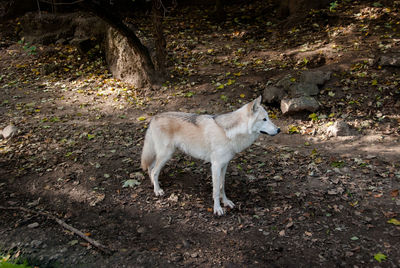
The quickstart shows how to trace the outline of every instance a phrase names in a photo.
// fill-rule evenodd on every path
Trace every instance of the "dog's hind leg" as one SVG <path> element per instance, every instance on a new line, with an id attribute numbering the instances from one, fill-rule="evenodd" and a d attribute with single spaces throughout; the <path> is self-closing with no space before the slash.
<path id="1" fill-rule="evenodd" d="M 174 149 L 172 148 L 165 148 L 165 150 L 161 152 L 158 152 L 157 155 L 156 160 L 153 167 L 150 172 L 150 177 L 154 187 L 154 192 L 156 196 L 160 196 L 164 194 L 164 192 L 160 187 L 158 179 L 159 177 L 160 172 L 162 168 L 165 164 L 172 156 Z"/>
<path id="2" fill-rule="evenodd" d="M 212 172 L 213 192 L 214 210 L 214 214 L 216 214 L 219 216 L 224 214 L 224 210 L 222 208 L 220 204 L 220 198 L 221 182 L 222 166 L 220 163 L 212 161 L 212 167 L 211 165 Z"/>
<path id="3" fill-rule="evenodd" d="M 225 176 L 228 164 L 228 163 L 224 166 L 223 167 L 221 173 L 221 191 L 220 189 L 222 201 L 224 205 L 225 206 L 229 206 L 227 207 L 233 208 L 235 206 L 233 202 L 226 197 L 225 188 Z"/>

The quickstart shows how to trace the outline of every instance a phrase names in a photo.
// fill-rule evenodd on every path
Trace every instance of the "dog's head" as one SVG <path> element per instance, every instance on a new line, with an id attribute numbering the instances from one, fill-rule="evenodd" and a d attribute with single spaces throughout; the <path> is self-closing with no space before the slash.
<path id="1" fill-rule="evenodd" d="M 268 112 L 262 107 L 261 102 L 261 96 L 259 96 L 259 97 L 248 104 L 250 107 L 249 106 L 249 111 L 251 114 L 251 120 L 249 120 L 249 131 L 254 133 L 254 132 L 258 133 L 267 134 L 273 136 L 278 135 L 276 134 L 280 133 L 280 128 L 273 124 L 268 115 Z"/>

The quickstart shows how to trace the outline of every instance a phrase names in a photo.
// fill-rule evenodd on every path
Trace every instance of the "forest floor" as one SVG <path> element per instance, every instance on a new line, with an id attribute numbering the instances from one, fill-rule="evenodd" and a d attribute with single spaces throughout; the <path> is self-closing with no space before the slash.
<path id="1" fill-rule="evenodd" d="M 1 24 L 0 63 L 0 125 L 3 129 L 12 122 L 19 130 L 13 138 L 0 140 L 0 251 L 3 256 L 17 257 L 39 267 L 285 267 L 400 267 L 400 138 L 400 68 L 379 65 L 379 56 L 386 55 L 400 56 L 400 7 L 397 0 L 392 6 L 383 6 L 378 2 L 354 3 L 311 13 L 299 25 L 282 24 L 274 18 L 273 9 L 260 3 L 229 7 L 226 23 L 209 22 L 207 8 L 182 9 L 166 18 L 166 34 L 169 54 L 168 81 L 157 91 L 135 89 L 111 77 L 101 54 L 80 55 L 74 47 L 58 45 L 31 45 L 19 43 L 14 31 L 17 21 Z M 321 107 L 310 119 L 308 114 L 283 116 L 278 106 L 266 106 L 275 122 L 284 132 L 274 137 L 262 136 L 248 149 L 236 156 L 228 167 L 226 183 L 227 194 L 237 206 L 220 218 L 212 214 L 210 165 L 178 153 L 163 170 L 159 179 L 166 194 L 162 197 L 154 196 L 150 180 L 140 169 L 140 156 L 145 130 L 151 116 L 159 112 L 175 110 L 214 114 L 231 111 L 260 95 L 267 84 L 289 74 L 294 80 L 302 70 L 315 68 L 333 71 L 332 77 L 323 87 L 318 97 Z M 354 136 L 328 137 L 322 129 L 339 119 L 345 120 L 355 131 Z M 113 252 L 106 254 L 60 225 L 52 218 L 34 212 L 48 213 L 74 227 Z M 142 30 L 146 30 L 146 22 L 142 21 Z"/>

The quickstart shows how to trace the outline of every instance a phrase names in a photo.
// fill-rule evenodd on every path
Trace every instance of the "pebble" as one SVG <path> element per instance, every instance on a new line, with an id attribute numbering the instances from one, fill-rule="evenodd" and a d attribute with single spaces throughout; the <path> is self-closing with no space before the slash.
<path id="1" fill-rule="evenodd" d="M 39 223 L 35 222 L 30 224 L 29 223 L 28 228 L 34 229 L 32 228 L 37 228 L 39 225 Z"/>
<path id="2" fill-rule="evenodd" d="M 32 240 L 30 244 L 31 246 L 31 247 L 35 248 L 39 248 L 43 243 L 42 241 L 38 240 Z"/>
<path id="3" fill-rule="evenodd" d="M 139 227 L 137 230 L 138 233 L 141 234 L 145 233 L 146 232 L 146 228 L 144 227 Z"/>
<path id="4" fill-rule="evenodd" d="M 7 139 L 13 136 L 17 133 L 17 128 L 13 125 L 9 125 L 3 129 L 0 134 L 2 135 L 4 139 Z"/>

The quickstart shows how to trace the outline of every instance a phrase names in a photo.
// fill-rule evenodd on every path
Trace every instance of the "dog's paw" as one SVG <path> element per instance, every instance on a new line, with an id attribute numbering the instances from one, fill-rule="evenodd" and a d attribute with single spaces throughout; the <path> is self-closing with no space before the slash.
<path id="1" fill-rule="evenodd" d="M 156 196 L 160 196 L 164 195 L 164 192 L 161 188 L 157 190 L 155 188 L 154 192 Z"/>
<path id="2" fill-rule="evenodd" d="M 223 200 L 223 202 L 224 206 L 228 207 L 232 208 L 231 209 L 235 207 L 235 205 L 231 200 L 227 199 L 225 200 Z"/>
<path id="3" fill-rule="evenodd" d="M 224 211 L 222 207 L 220 206 L 214 206 L 214 214 L 220 216 L 222 216 L 224 213 Z"/>

